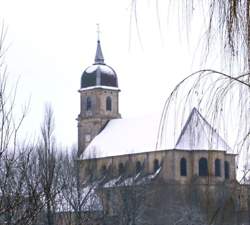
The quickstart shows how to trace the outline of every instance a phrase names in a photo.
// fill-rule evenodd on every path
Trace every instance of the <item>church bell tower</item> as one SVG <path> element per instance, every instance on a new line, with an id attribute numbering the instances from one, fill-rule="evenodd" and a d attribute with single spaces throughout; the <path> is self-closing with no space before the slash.
<path id="1" fill-rule="evenodd" d="M 113 68 L 105 64 L 100 41 L 98 36 L 96 53 L 93 65 L 89 66 L 83 73 L 81 77 L 81 85 L 79 90 L 80 96 L 80 113 L 77 118 L 78 122 L 78 153 L 79 155 L 84 152 L 85 149 L 94 137 L 99 134 L 111 119 L 120 118 L 121 116 L 119 112 L 119 94 L 118 81 L 116 73 Z"/>

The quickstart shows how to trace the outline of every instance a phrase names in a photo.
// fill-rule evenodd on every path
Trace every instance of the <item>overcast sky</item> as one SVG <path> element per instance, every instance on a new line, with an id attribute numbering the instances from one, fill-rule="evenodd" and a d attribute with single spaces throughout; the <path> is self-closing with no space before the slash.
<path id="1" fill-rule="evenodd" d="M 9 80 L 12 85 L 19 78 L 18 96 L 16 105 L 19 109 L 31 96 L 30 110 L 24 125 L 26 134 L 30 137 L 37 136 L 43 116 L 44 103 L 48 102 L 52 104 L 55 114 L 57 139 L 59 143 L 69 146 L 77 142 L 77 123 L 75 119 L 79 113 L 79 97 L 80 77 L 85 68 L 93 63 L 95 54 L 97 37 L 95 24 L 100 23 L 100 38 L 103 52 L 106 63 L 114 68 L 118 76 L 119 86 L 121 90 L 120 99 L 120 112 L 123 117 L 132 117 L 161 112 L 165 100 L 178 82 L 190 73 L 201 67 L 199 55 L 202 19 L 199 19 L 188 33 L 190 38 L 185 37 L 187 33 L 179 20 L 175 19 L 177 13 L 172 11 L 164 0 L 158 0 L 158 11 L 154 0 L 142 1 L 137 1 L 137 11 L 136 16 L 131 0 L 42 0 L 0 0 L 0 18 L 8 28 L 5 45 L 10 47 L 5 56 L 5 61 L 8 66 Z M 216 57 L 210 61 L 215 66 Z M 135 16 L 137 17 L 137 30 Z M 209 63 L 206 67 L 210 67 Z"/>

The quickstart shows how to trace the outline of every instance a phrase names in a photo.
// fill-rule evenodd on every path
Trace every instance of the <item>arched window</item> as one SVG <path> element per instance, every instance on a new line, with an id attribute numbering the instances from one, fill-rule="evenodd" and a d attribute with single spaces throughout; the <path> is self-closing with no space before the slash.
<path id="1" fill-rule="evenodd" d="M 220 159 L 216 159 L 215 162 L 215 176 L 220 177 L 221 175 L 221 160 Z"/>
<path id="2" fill-rule="evenodd" d="M 86 100 L 86 109 L 87 111 L 91 110 L 92 106 L 91 97 L 88 96 Z"/>
<path id="3" fill-rule="evenodd" d="M 156 159 L 154 161 L 154 172 L 155 172 L 160 168 L 159 161 L 160 160 Z"/>
<path id="4" fill-rule="evenodd" d="M 181 158 L 180 163 L 180 175 L 183 176 L 187 176 L 187 162 L 185 158 Z"/>
<path id="5" fill-rule="evenodd" d="M 199 176 L 208 176 L 208 166 L 207 159 L 205 158 L 201 158 L 199 161 Z"/>
<path id="6" fill-rule="evenodd" d="M 106 99 L 106 111 L 112 111 L 112 100 L 110 96 L 109 95 Z"/>
<path id="7" fill-rule="evenodd" d="M 138 161 L 136 163 L 136 173 L 139 173 L 140 172 L 142 168 L 141 163 L 142 162 Z"/>
<path id="8" fill-rule="evenodd" d="M 123 163 L 119 163 L 118 169 L 119 171 L 118 170 L 120 176 L 121 175 L 125 172 L 125 169 Z"/>
<path id="9" fill-rule="evenodd" d="M 102 165 L 101 170 L 101 174 L 104 175 L 105 175 L 107 170 L 106 165 Z"/>
<path id="10" fill-rule="evenodd" d="M 224 165 L 225 179 L 229 179 L 230 175 L 229 163 L 230 162 L 226 161 L 225 160 Z"/>

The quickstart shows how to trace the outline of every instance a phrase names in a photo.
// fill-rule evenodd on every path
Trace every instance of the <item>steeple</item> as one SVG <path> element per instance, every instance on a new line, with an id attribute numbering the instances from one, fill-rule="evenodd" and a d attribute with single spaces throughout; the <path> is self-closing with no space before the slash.
<path id="1" fill-rule="evenodd" d="M 118 88 L 118 82 L 116 73 L 113 68 L 112 68 L 106 64 L 105 64 L 103 55 L 100 42 L 100 35 L 99 24 L 97 24 L 97 46 L 96 53 L 94 61 L 94 63 L 85 70 L 82 75 L 81 80 L 81 88 L 95 87 L 98 86 L 106 86 L 114 88 Z"/>
<path id="2" fill-rule="evenodd" d="M 96 135 L 98 135 L 107 124 L 109 120 L 121 118 L 119 111 L 119 94 L 118 81 L 116 73 L 114 69 L 108 65 L 104 63 L 104 59 L 101 48 L 99 36 L 100 31 L 98 26 L 97 33 L 97 46 L 94 64 L 93 64 L 85 69 L 81 77 L 80 96 L 80 113 L 78 116 L 78 152 L 80 155 Z"/>
<path id="3" fill-rule="evenodd" d="M 93 64 L 104 64 L 104 58 L 102 52 L 99 38 L 98 37 L 97 46 L 95 58 L 95 63 Z"/>
<path id="4" fill-rule="evenodd" d="M 104 64 L 104 59 L 101 48 L 100 39 L 100 31 L 99 24 L 97 24 L 97 46 L 95 58 L 95 63 L 93 64 Z"/>

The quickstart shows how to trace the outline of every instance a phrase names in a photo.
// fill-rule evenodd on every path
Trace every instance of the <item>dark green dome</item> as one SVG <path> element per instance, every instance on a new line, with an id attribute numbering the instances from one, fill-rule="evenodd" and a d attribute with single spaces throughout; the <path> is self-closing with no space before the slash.
<path id="1" fill-rule="evenodd" d="M 118 87 L 118 84 L 116 72 L 109 66 L 104 64 L 94 64 L 86 69 L 83 73 L 81 79 L 81 88 L 85 88 L 95 86 L 103 86 Z"/>

